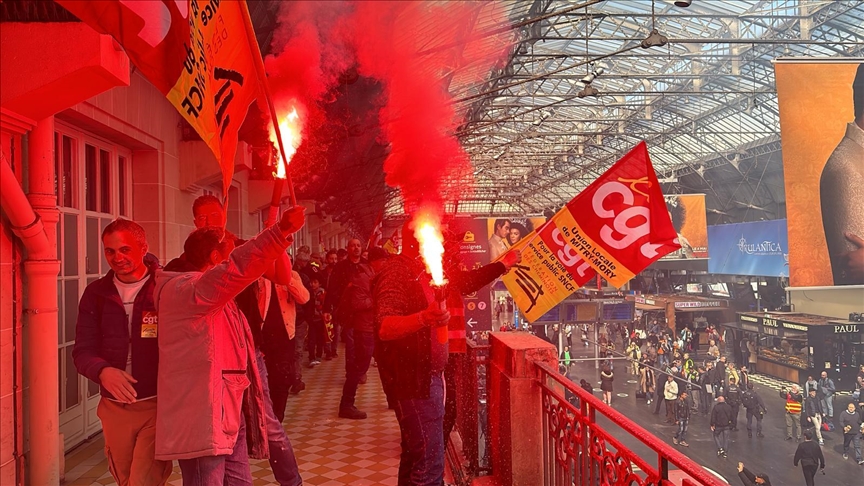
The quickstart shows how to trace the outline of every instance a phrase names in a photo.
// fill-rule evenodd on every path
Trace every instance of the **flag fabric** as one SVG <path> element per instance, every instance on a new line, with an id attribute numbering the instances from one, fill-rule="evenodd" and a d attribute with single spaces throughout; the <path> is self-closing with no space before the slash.
<path id="1" fill-rule="evenodd" d="M 400 241 L 399 229 L 396 229 L 383 245 L 383 248 L 390 254 L 398 254 L 399 251 Z"/>
<path id="2" fill-rule="evenodd" d="M 379 244 L 383 238 L 383 209 L 379 214 L 377 218 L 375 223 L 366 248 L 368 249 L 379 245 Z"/>
<path id="3" fill-rule="evenodd" d="M 255 68 L 255 56 L 261 56 L 257 43 L 252 45 L 246 31 L 248 14 L 246 2 L 237 0 L 105 0 L 100 1 L 58 0 L 59 4 L 99 32 L 110 35 L 124 48 L 132 63 L 152 84 L 164 94 L 213 152 L 221 167 L 225 195 L 233 177 L 235 152 L 238 142 L 238 132 L 252 102 L 259 96 L 260 84 Z"/>
<path id="4" fill-rule="evenodd" d="M 533 322 L 596 275 L 618 288 L 659 258 L 680 248 L 676 231 L 672 225 L 661 190 L 649 158 L 645 141 L 640 143 L 572 200 L 546 223 L 514 247 L 522 250 L 523 262 L 502 279 L 527 320 Z"/>

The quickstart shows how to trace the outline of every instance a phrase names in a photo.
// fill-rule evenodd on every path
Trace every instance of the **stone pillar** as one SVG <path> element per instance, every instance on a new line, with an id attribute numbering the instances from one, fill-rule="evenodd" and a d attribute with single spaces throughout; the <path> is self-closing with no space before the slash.
<path id="1" fill-rule="evenodd" d="M 527 333 L 503 332 L 490 334 L 491 354 L 488 382 L 488 417 L 493 473 L 498 484 L 508 486 L 543 484 L 542 432 L 543 428 L 542 395 L 539 385 L 539 374 L 534 362 L 543 362 L 557 370 L 557 352 L 553 345 Z"/>

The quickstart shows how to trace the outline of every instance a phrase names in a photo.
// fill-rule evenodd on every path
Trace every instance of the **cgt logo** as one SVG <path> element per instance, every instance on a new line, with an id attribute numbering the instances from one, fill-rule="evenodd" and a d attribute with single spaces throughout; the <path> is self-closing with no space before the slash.
<path id="1" fill-rule="evenodd" d="M 158 324 L 158 317 L 157 313 L 150 311 L 144 311 L 142 315 L 142 324 Z"/>
<path id="2" fill-rule="evenodd" d="M 650 209 L 645 206 L 634 206 L 635 198 L 633 190 L 637 184 L 651 184 L 647 177 L 631 181 L 630 187 L 618 181 L 606 182 L 594 194 L 592 200 L 592 209 L 599 218 L 612 220 L 612 226 L 605 224 L 600 230 L 600 236 L 603 241 L 612 248 L 620 250 L 628 247 L 641 238 L 649 234 L 650 230 Z M 619 194 L 623 199 L 623 205 L 627 207 L 619 212 L 606 208 L 605 204 L 607 199 L 614 194 Z M 647 258 L 655 258 L 658 254 L 657 249 L 663 245 L 646 242 L 640 248 L 640 252 Z M 616 238 L 615 233 L 622 235 Z M 636 189 L 641 194 L 646 194 Z"/>

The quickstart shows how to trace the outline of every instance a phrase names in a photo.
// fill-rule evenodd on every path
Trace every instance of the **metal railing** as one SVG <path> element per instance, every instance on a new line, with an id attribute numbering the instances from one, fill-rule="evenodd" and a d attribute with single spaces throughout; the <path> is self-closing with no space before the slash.
<path id="1" fill-rule="evenodd" d="M 670 464 L 684 473 L 680 486 L 719 486 L 727 484 L 690 459 L 574 383 L 545 363 L 534 363 L 539 369 L 544 419 L 543 432 L 543 453 L 545 485 L 586 485 L 591 484 L 626 485 L 673 485 L 669 478 Z M 609 431 L 600 426 L 597 421 L 598 414 L 622 429 L 624 433 L 637 439 L 656 454 L 656 462 L 652 464 L 624 445 Z"/>
<path id="2" fill-rule="evenodd" d="M 477 344 L 469 339 L 466 354 L 460 355 L 454 372 L 457 392 L 457 417 L 455 428 L 458 432 L 462 442 L 462 452 L 468 463 L 468 474 L 473 477 L 485 475 L 491 473 L 490 448 L 488 429 L 487 382 L 490 348 L 489 344 Z"/>

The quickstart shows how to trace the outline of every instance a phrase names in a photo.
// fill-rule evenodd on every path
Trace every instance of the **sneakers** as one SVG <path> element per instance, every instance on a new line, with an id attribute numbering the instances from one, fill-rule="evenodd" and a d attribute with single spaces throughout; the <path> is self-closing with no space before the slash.
<path id="1" fill-rule="evenodd" d="M 787 441 L 791 441 L 792 439 L 792 437 L 791 436 L 787 436 L 785 440 Z"/>
<path id="2" fill-rule="evenodd" d="M 752 438 L 753 436 L 752 431 L 748 431 L 748 438 Z"/>
<path id="3" fill-rule="evenodd" d="M 318 360 L 313 360 L 308 363 L 308 368 L 313 368 L 322 363 Z"/>
<path id="4" fill-rule="evenodd" d="M 824 445 L 824 440 L 819 440 L 819 444 L 820 446 Z"/>
<path id="5" fill-rule="evenodd" d="M 680 441 L 678 445 L 679 445 L 683 447 L 689 447 L 689 444 L 685 441 Z"/>
<path id="6" fill-rule="evenodd" d="M 856 463 L 859 465 L 864 465 L 864 460 L 860 460 Z"/>
<path id="7" fill-rule="evenodd" d="M 345 418 L 349 419 L 358 420 L 366 419 L 368 415 L 364 412 L 359 410 L 354 406 L 348 408 L 340 409 L 338 416 L 341 418 Z"/>
<path id="8" fill-rule="evenodd" d="M 727 458 L 728 457 L 727 455 L 727 451 L 723 450 L 722 449 L 721 455 L 723 458 Z"/>
<path id="9" fill-rule="evenodd" d="M 678 439 L 674 437 L 673 438 L 673 444 L 678 445 L 679 443 Z"/>
<path id="10" fill-rule="evenodd" d="M 299 383 L 292 385 L 288 392 L 291 394 L 298 394 L 302 391 L 305 390 L 305 383 L 301 380 Z"/>
<path id="11" fill-rule="evenodd" d="M 843 459 L 846 460 L 848 459 L 848 454 L 844 453 L 843 455 Z"/>
<path id="12" fill-rule="evenodd" d="M 760 432 L 758 432 L 757 435 L 758 438 L 764 438 L 765 436 Z"/>
<path id="13" fill-rule="evenodd" d="M 647 400 L 647 405 L 650 405 L 652 402 L 652 400 Z"/>

